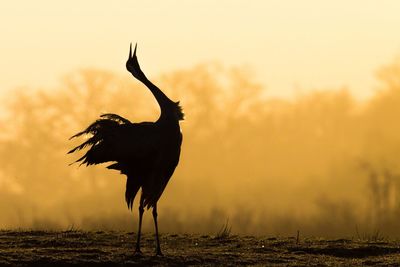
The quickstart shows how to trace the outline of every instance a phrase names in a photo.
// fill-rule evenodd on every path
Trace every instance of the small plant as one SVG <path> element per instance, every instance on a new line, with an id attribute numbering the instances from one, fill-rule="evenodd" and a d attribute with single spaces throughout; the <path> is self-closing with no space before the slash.
<path id="1" fill-rule="evenodd" d="M 74 224 L 73 224 L 71 225 L 67 228 L 67 229 L 62 232 L 61 233 L 62 237 L 67 237 L 69 236 L 78 234 L 81 230 L 77 228 L 76 228 Z"/>
<path id="2" fill-rule="evenodd" d="M 66 233 L 77 232 L 81 231 L 77 228 L 76 228 L 74 224 L 73 224 L 69 226 L 67 230 L 65 230 Z"/>
<path id="3" fill-rule="evenodd" d="M 215 237 L 217 239 L 225 239 L 229 238 L 231 234 L 231 230 L 232 228 L 229 224 L 229 220 L 228 218 L 226 222 L 217 233 Z"/>
<path id="4" fill-rule="evenodd" d="M 378 242 L 383 241 L 387 238 L 384 237 L 379 229 L 373 230 L 372 232 L 368 233 L 363 233 L 361 236 L 358 230 L 358 228 L 356 225 L 356 230 L 357 238 L 360 240 L 370 242 Z"/>

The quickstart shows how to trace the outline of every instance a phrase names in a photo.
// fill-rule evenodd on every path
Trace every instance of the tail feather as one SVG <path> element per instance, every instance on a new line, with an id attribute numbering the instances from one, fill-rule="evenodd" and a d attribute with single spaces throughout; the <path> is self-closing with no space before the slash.
<path id="1" fill-rule="evenodd" d="M 119 170 L 122 174 L 126 174 L 128 176 L 126 186 L 125 198 L 128 208 L 131 209 L 135 198 L 141 186 L 141 179 L 139 174 L 132 173 L 132 169 L 128 169 L 123 163 L 119 162 L 119 155 L 116 148 L 121 147 L 119 136 L 120 129 L 127 129 L 125 128 L 121 128 L 122 125 L 131 124 L 130 121 L 118 115 L 109 113 L 100 116 L 100 118 L 91 124 L 84 130 L 72 136 L 71 139 L 84 135 L 92 135 L 89 139 L 67 152 L 70 154 L 88 147 L 89 148 L 84 155 L 74 162 L 80 162 L 81 166 L 83 164 L 89 165 L 107 162 L 116 162 L 106 167 L 109 169 Z"/>
<path id="2" fill-rule="evenodd" d="M 133 177 L 129 177 L 128 175 L 126 186 L 125 198 L 128 208 L 132 210 L 133 204 L 133 202 L 141 186 L 138 179 L 134 179 Z"/>
<path id="3" fill-rule="evenodd" d="M 96 140 L 98 139 L 92 137 L 92 138 L 89 139 L 80 145 L 74 148 L 68 152 L 68 154 L 75 153 L 73 152 L 77 151 L 84 149 L 87 146 L 91 145 L 95 145 L 99 140 Z"/>
<path id="4" fill-rule="evenodd" d="M 69 151 L 68 154 L 81 150 L 87 147 L 87 146 L 91 146 L 87 152 L 80 158 L 73 163 L 80 162 L 83 164 L 89 165 L 102 163 L 108 161 L 113 161 L 112 154 L 112 144 L 105 142 L 111 136 L 113 135 L 115 131 L 119 126 L 123 124 L 128 124 L 132 122 L 118 115 L 109 113 L 101 115 L 101 118 L 97 120 L 91 124 L 84 130 L 74 135 L 69 139 L 72 139 L 84 135 L 92 135 L 89 139 Z"/>
<path id="5" fill-rule="evenodd" d="M 103 118 L 118 122 L 118 123 L 123 124 L 130 124 L 131 122 L 129 120 L 122 117 L 116 114 L 110 113 L 105 113 L 107 114 L 103 114 L 99 117 Z"/>
<path id="6" fill-rule="evenodd" d="M 123 124 L 128 124 L 132 123 L 129 120 L 122 117 L 116 114 L 110 113 L 100 115 L 101 119 L 96 120 L 95 122 L 91 124 L 84 130 L 76 134 L 69 138 L 70 140 L 85 134 L 92 134 L 94 135 L 100 131 L 108 126 L 118 124 L 118 125 Z"/>
<path id="7" fill-rule="evenodd" d="M 128 174 L 126 169 L 123 164 L 116 162 L 118 163 L 114 163 L 106 167 L 107 169 L 116 170 L 120 171 L 121 174 Z"/>

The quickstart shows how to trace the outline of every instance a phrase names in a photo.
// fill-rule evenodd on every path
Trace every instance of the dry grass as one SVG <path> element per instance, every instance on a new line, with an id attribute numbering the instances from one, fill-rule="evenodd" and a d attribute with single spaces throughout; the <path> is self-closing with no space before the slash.
<path id="1" fill-rule="evenodd" d="M 216 234 L 215 238 L 218 239 L 226 239 L 230 237 L 231 233 L 232 226 L 229 225 L 229 220 L 228 218 L 226 222 Z"/>
<path id="2" fill-rule="evenodd" d="M 87 232 L 74 229 L 63 231 L 0 231 L 0 266 L 147 266 L 236 266 L 240 265 L 251 266 L 372 266 L 396 266 L 400 260 L 400 251 L 399 242 L 395 241 L 379 242 L 370 242 L 358 240 L 344 239 L 327 240 L 323 239 L 302 237 L 302 243 L 296 244 L 296 237 L 287 238 L 242 236 L 230 235 L 228 222 L 223 227 L 224 238 L 216 238 L 209 235 L 165 234 L 161 235 L 161 244 L 165 257 L 154 256 L 155 243 L 153 234 L 144 234 L 142 241 L 143 256 L 134 256 L 134 243 L 136 237 L 134 233 L 110 231 Z"/>

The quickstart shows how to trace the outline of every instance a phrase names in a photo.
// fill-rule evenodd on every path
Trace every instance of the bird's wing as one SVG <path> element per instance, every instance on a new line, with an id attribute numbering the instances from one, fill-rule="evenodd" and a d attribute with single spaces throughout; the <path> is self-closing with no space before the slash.
<path id="1" fill-rule="evenodd" d="M 115 114 L 104 114 L 102 118 L 91 124 L 88 128 L 72 137 L 76 137 L 85 134 L 91 134 L 92 136 L 80 145 L 68 152 L 71 153 L 89 147 L 88 151 L 80 158 L 75 162 L 80 162 L 87 165 L 97 164 L 110 161 L 125 162 L 139 162 L 149 157 L 156 152 L 158 145 L 157 129 L 154 124 L 149 122 L 137 123 L 132 123 L 125 119 Z"/>
<path id="2" fill-rule="evenodd" d="M 140 123 L 136 123 L 121 125 L 118 131 L 114 131 L 111 142 L 116 154 L 117 161 L 125 162 L 126 161 L 131 161 L 133 158 L 138 159 L 143 158 L 147 158 L 156 153 L 159 149 L 159 136 L 157 129 L 153 123 L 144 122 Z"/>
<path id="3" fill-rule="evenodd" d="M 143 205 L 148 208 L 153 207 L 157 202 L 161 196 L 179 161 L 181 148 L 182 138 L 182 134 L 179 133 L 176 143 L 170 143 L 159 152 L 154 159 L 154 167 L 152 171 L 147 178 L 151 185 L 151 192 L 143 191 L 145 200 Z"/>
<path id="4" fill-rule="evenodd" d="M 131 122 L 127 119 L 120 116 L 116 114 L 110 113 L 105 113 L 107 114 L 103 114 L 99 117 L 110 120 L 115 121 L 121 124 L 131 124 Z"/>

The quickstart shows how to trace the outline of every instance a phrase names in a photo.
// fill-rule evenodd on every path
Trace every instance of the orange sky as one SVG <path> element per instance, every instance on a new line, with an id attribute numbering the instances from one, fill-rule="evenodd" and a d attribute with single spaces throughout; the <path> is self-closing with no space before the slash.
<path id="1" fill-rule="evenodd" d="M 54 1 L 48 0 L 26 1 L 4 1 L 0 5 L 0 31 L 1 37 L 0 62 L 0 90 L 11 89 L 19 85 L 42 86 L 54 86 L 62 75 L 81 67 L 92 67 L 103 68 L 122 73 L 130 42 L 139 42 L 139 55 L 144 69 L 152 78 L 158 74 L 214 60 L 227 65 L 250 66 L 254 72 L 255 79 L 265 84 L 269 95 L 280 96 L 291 96 L 295 92 L 304 92 L 313 88 L 340 87 L 346 84 L 360 98 L 368 97 L 374 91 L 375 81 L 373 75 L 377 68 L 392 61 L 400 53 L 400 1 L 393 0 L 375 1 L 364 0 L 344 1 L 323 1 L 315 0 L 293 1 L 214 1 L 210 0 L 194 1 L 145 1 L 119 0 L 112 3 L 108 1 Z"/>

